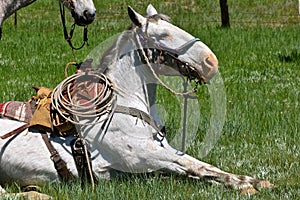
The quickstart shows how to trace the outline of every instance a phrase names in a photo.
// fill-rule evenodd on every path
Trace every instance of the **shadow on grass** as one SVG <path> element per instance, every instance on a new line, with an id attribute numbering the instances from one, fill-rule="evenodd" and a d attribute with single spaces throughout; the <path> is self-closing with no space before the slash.
<path id="1" fill-rule="evenodd" d="M 278 57 L 281 62 L 293 62 L 300 63 L 300 52 L 299 52 L 300 50 L 296 49 L 291 50 L 293 51 L 286 52 L 282 53 L 284 52 L 280 52 L 278 53 Z"/>

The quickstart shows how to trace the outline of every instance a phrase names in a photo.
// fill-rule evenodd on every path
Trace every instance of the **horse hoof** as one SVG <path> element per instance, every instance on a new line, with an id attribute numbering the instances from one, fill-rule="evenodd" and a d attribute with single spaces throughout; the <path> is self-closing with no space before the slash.
<path id="1" fill-rule="evenodd" d="M 260 188 L 274 188 L 275 186 L 275 185 L 266 180 L 264 180 L 260 182 Z"/>
<path id="2" fill-rule="evenodd" d="M 263 188 L 274 188 L 275 186 L 275 185 L 266 180 L 260 180 L 254 187 L 258 190 L 262 189 Z"/>
<path id="3" fill-rule="evenodd" d="M 258 192 L 253 186 L 249 186 L 241 189 L 241 194 L 248 195 L 254 194 Z"/>

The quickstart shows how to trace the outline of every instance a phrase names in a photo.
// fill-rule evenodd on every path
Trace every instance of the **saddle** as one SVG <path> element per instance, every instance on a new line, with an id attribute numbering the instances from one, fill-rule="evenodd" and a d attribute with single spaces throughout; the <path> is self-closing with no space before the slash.
<path id="1" fill-rule="evenodd" d="M 52 95 L 53 89 L 42 87 L 33 87 L 37 92 L 36 96 L 31 97 L 28 102 L 11 101 L 0 104 L 0 118 L 7 118 L 27 123 L 27 126 L 22 127 L 24 131 L 27 128 L 33 128 L 41 131 L 45 131 L 55 135 L 64 137 L 73 135 L 77 135 L 76 129 L 71 116 L 65 109 L 69 106 L 67 100 L 86 106 L 88 106 L 88 102 L 100 96 L 103 91 L 103 83 L 99 82 L 98 79 L 93 80 L 93 77 L 89 76 L 83 76 L 79 79 L 75 79 L 70 82 L 67 89 L 66 89 L 61 92 L 63 101 L 61 101 L 59 105 L 52 106 Z M 71 64 L 76 66 L 77 68 L 76 74 L 84 73 L 92 70 L 91 66 L 92 60 L 88 58 L 86 61 L 79 64 L 72 62 L 67 64 L 65 72 L 65 76 L 68 77 L 67 69 Z M 0 137 L 4 139 L 12 135 L 12 133 L 8 133 Z M 102 106 L 101 104 L 96 106 Z M 20 133 L 23 130 L 19 130 Z"/>
<path id="2" fill-rule="evenodd" d="M 51 95 L 52 89 L 47 88 L 43 87 L 39 88 L 34 86 L 37 92 L 37 96 L 32 96 L 28 102 L 13 101 L 5 102 L 0 104 L 0 118 L 7 118 L 18 121 L 27 123 L 27 125 L 23 127 L 24 129 L 29 128 L 33 128 L 42 131 L 50 132 L 50 133 L 61 136 L 65 136 L 76 135 L 75 126 L 67 120 L 61 117 L 51 106 Z M 13 134 L 10 132 L 1 136 L 1 139 L 5 139 Z M 13 133 L 17 133 L 14 129 Z M 20 133 L 23 130 L 19 130 Z"/>
<path id="3" fill-rule="evenodd" d="M 97 181 L 96 177 L 92 171 L 92 169 L 86 166 L 91 166 L 90 161 L 90 154 L 87 150 L 83 140 L 79 136 L 76 130 L 75 125 L 68 120 L 71 116 L 66 118 L 67 114 L 65 112 L 63 118 L 60 113 L 65 111 L 61 109 L 59 113 L 52 105 L 51 95 L 53 90 L 48 88 L 42 87 L 40 88 L 35 86 L 33 87 L 36 91 L 37 95 L 30 98 L 29 102 L 23 102 L 15 101 L 5 102 L 0 104 L 0 118 L 7 118 L 25 123 L 26 124 L 10 132 L 0 136 L 1 139 L 5 139 L 21 132 L 28 128 L 33 128 L 39 130 L 46 145 L 51 155 L 50 157 L 62 181 L 65 181 L 75 179 L 67 167 L 65 162 L 62 159 L 51 143 L 47 131 L 53 135 L 56 135 L 64 137 L 69 136 L 74 136 L 75 139 L 71 142 L 71 148 L 75 163 L 81 180 L 86 180 L 93 183 Z M 93 84 L 90 80 L 85 80 L 80 82 L 76 81 L 73 82 L 70 88 L 71 94 L 66 92 L 64 95 L 73 95 L 79 101 L 84 102 L 88 99 L 94 97 L 95 93 L 95 88 L 97 88 L 96 94 L 101 91 L 101 83 Z M 86 64 L 90 65 L 92 63 L 88 60 L 82 68 L 87 71 Z M 76 67 L 79 68 L 80 64 Z"/>

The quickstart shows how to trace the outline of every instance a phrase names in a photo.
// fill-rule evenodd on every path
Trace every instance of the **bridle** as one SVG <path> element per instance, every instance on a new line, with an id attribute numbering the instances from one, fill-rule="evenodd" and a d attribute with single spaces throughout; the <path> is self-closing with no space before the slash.
<path id="1" fill-rule="evenodd" d="M 171 48 L 159 42 L 155 41 L 150 37 L 148 36 L 147 32 L 149 21 L 147 17 L 146 27 L 145 31 L 141 31 L 143 30 L 137 26 L 135 30 L 137 37 L 138 38 L 136 38 L 146 62 L 155 77 L 160 83 L 165 88 L 172 93 L 179 96 L 183 96 L 188 95 L 197 91 L 197 87 L 200 83 L 201 85 L 201 79 L 200 81 L 196 81 L 196 83 L 195 87 L 191 90 L 184 93 L 177 92 L 173 90 L 169 87 L 158 77 L 153 68 L 145 51 L 145 49 L 149 49 L 149 47 L 151 47 L 157 50 L 158 50 L 164 55 L 169 57 L 178 63 L 179 63 L 178 67 L 181 66 L 178 70 L 181 74 L 182 69 L 186 70 L 188 75 L 188 79 L 191 80 L 193 79 L 191 75 L 192 72 L 196 72 L 199 77 L 203 80 L 204 79 L 202 74 L 199 74 L 191 64 L 187 62 L 185 62 L 179 59 L 178 56 L 192 47 L 192 45 L 201 40 L 198 38 L 194 38 L 190 40 L 184 44 L 179 47 L 175 48 Z"/>
<path id="2" fill-rule="evenodd" d="M 74 47 L 74 46 L 72 43 L 72 39 L 75 28 L 75 23 L 71 26 L 70 35 L 68 32 L 66 26 L 65 13 L 65 9 L 62 1 L 59 1 L 60 9 L 60 13 L 63 27 L 64 35 L 65 40 L 67 41 L 72 50 L 79 50 L 84 47 L 85 43 L 88 47 L 88 36 L 87 38 L 88 31 L 87 26 L 88 25 L 84 26 L 83 37 L 83 41 L 82 45 L 78 47 Z M 71 0 L 66 0 L 65 2 L 69 3 L 71 7 L 72 11 L 74 11 L 74 5 L 73 5 Z"/>

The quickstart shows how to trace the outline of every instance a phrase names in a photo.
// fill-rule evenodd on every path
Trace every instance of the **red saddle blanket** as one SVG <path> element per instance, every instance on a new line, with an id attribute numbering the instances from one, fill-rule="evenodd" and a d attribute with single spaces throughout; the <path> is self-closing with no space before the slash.
<path id="1" fill-rule="evenodd" d="M 4 117 L 20 121 L 24 122 L 29 123 L 32 117 L 32 112 L 30 103 L 28 102 L 11 101 L 9 102 L 1 103 L 0 106 L 0 117 L 4 118 Z"/>

